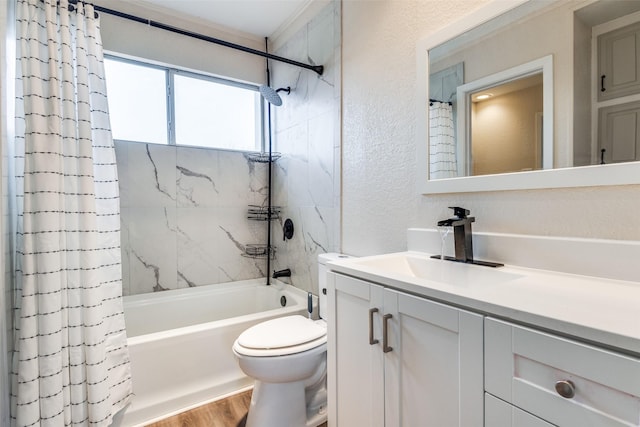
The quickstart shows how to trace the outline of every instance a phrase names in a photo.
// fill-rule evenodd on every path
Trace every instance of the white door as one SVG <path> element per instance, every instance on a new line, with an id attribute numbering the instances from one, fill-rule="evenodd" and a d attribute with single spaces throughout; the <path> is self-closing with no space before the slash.
<path id="1" fill-rule="evenodd" d="M 328 289 L 328 373 L 329 405 L 329 425 L 344 427 L 384 427 L 384 381 L 383 354 L 381 344 L 380 318 L 382 314 L 383 288 L 364 281 L 333 273 L 328 273 L 327 281 Z"/>
<path id="2" fill-rule="evenodd" d="M 483 426 L 483 320 L 482 316 L 396 291 L 384 289 L 384 309 L 388 324 L 387 339 L 391 350 L 385 353 L 385 411 L 386 427 L 426 427 Z M 346 424 L 364 426 L 365 424 Z"/>

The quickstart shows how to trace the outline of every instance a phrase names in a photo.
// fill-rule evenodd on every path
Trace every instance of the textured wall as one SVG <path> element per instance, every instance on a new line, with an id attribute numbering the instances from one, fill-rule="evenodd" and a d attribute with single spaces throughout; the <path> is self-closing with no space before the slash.
<path id="1" fill-rule="evenodd" d="M 635 214 L 640 208 L 640 186 L 631 186 L 544 190 L 492 192 L 426 196 L 419 195 L 415 187 L 415 138 L 416 42 L 480 6 L 484 1 L 454 1 L 444 0 L 420 1 L 386 0 L 382 1 L 347 1 L 343 3 L 343 124 L 343 164 L 342 175 L 343 201 L 342 248 L 347 253 L 362 255 L 405 250 L 407 227 L 433 227 L 438 219 L 449 216 L 448 206 L 460 205 L 470 208 L 476 219 L 475 230 L 541 235 L 622 239 L 640 239 L 640 215 Z"/>

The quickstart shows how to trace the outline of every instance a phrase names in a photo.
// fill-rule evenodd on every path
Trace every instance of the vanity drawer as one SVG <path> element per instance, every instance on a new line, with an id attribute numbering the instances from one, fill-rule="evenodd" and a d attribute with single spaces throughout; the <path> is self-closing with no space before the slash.
<path id="1" fill-rule="evenodd" d="M 638 426 L 640 422 L 640 359 L 631 357 L 490 318 L 485 318 L 485 391 L 557 426 Z"/>
<path id="2" fill-rule="evenodd" d="M 554 427 L 553 425 L 520 409 L 489 394 L 485 392 L 485 420 L 484 427 Z"/>

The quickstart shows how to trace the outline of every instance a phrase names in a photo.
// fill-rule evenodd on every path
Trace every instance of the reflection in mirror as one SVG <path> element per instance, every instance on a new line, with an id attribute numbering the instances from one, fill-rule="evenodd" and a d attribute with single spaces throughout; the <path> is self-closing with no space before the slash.
<path id="1" fill-rule="evenodd" d="M 541 72 L 533 75 L 495 86 L 486 88 L 470 93 L 471 102 L 470 133 L 469 143 L 471 150 L 468 175 L 478 175 L 535 170 L 542 168 L 542 127 L 543 105 L 543 81 Z"/>
<path id="2" fill-rule="evenodd" d="M 507 173 L 640 160 L 640 43 L 635 43 L 640 37 L 640 1 L 604 0 L 537 1 L 531 0 L 499 15 L 439 44 L 428 46 L 428 94 L 429 99 L 428 152 L 428 178 L 435 179 Z M 468 106 L 460 105 L 460 92 L 465 86 L 545 56 L 553 57 L 552 88 L 546 88 L 543 82 L 542 90 L 550 89 L 554 95 L 550 110 L 540 106 L 540 84 L 524 78 L 522 89 L 504 88 L 510 95 L 497 94 L 502 85 L 484 86 L 482 91 L 488 91 L 494 95 L 483 102 L 472 97 L 482 89 L 468 91 Z M 545 144 L 543 126 L 553 122 L 550 137 L 556 144 Z"/>
<path id="3" fill-rule="evenodd" d="M 551 56 L 547 56 L 462 85 L 457 87 L 458 127 L 456 148 L 464 153 L 465 157 L 460 159 L 466 166 L 463 176 L 471 176 L 548 169 L 553 167 L 553 60 Z"/>
<path id="4" fill-rule="evenodd" d="M 457 93 L 457 100 L 450 102 L 444 102 L 431 98 L 429 107 L 431 128 L 430 135 L 430 179 L 537 170 L 543 168 L 543 72 L 537 69 L 533 74 L 506 78 L 503 72 L 496 82 L 491 78 L 463 85 L 459 82 L 453 93 Z M 442 78 L 436 78 L 431 88 L 442 89 Z M 552 150 L 552 141 L 548 140 L 546 150 Z M 547 167 L 552 167 L 549 161 Z"/>

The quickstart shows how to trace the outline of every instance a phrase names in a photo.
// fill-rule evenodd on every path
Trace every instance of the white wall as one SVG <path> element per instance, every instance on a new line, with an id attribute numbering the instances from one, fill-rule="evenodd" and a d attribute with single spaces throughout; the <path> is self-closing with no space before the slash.
<path id="1" fill-rule="evenodd" d="M 407 227 L 433 227 L 437 220 L 450 216 L 449 206 L 461 205 L 471 210 L 476 219 L 474 230 L 542 235 L 640 240 L 640 215 L 635 214 L 640 208 L 640 186 L 601 187 L 572 189 L 513 191 L 424 196 L 418 194 L 415 187 L 415 139 L 416 42 L 483 4 L 484 0 L 470 1 L 428 0 L 421 1 L 385 0 L 381 1 L 344 1 L 343 6 L 343 124 L 343 163 L 342 176 L 343 218 L 342 247 L 344 252 L 359 255 L 405 250 Z"/>

